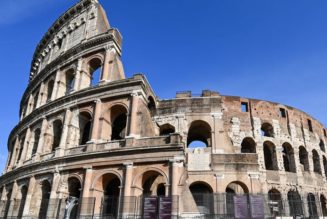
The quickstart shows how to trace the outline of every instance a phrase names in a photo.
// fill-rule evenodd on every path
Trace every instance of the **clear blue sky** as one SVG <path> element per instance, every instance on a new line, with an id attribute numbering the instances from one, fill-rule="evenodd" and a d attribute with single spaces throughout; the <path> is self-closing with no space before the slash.
<path id="1" fill-rule="evenodd" d="M 124 37 L 123 46 L 123 59 L 127 78 L 138 72 L 145 73 L 157 95 L 162 98 L 174 97 L 176 91 L 191 90 L 195 93 L 200 93 L 202 89 L 216 90 L 223 94 L 270 100 L 290 105 L 303 110 L 327 125 L 327 94 L 327 0 L 310 1 L 306 0 L 176 0 L 102 0 L 102 4 L 107 12 L 111 25 L 118 28 Z M 10 131 L 18 121 L 18 112 L 20 99 L 27 84 L 31 60 L 36 45 L 55 19 L 77 1 L 73 0 L 8 0 L 1 3 L 0 14 L 0 57 L 2 81 L 0 88 L 1 101 L 0 122 L 0 169 L 3 169 L 7 153 L 7 138 Z"/>

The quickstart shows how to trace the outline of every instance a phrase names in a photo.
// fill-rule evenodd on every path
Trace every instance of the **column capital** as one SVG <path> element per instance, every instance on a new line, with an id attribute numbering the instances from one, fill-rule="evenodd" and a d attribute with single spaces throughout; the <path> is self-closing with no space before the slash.
<path id="1" fill-rule="evenodd" d="M 123 165 L 127 168 L 129 168 L 133 167 L 134 163 L 132 162 L 124 162 Z"/>
<path id="2" fill-rule="evenodd" d="M 86 165 L 88 166 L 83 166 L 83 170 L 84 169 L 87 171 L 93 170 L 93 167 L 90 165 Z"/>
<path id="3" fill-rule="evenodd" d="M 217 180 L 224 179 L 225 177 L 226 176 L 222 173 L 217 173 L 213 175 L 215 176 Z"/>

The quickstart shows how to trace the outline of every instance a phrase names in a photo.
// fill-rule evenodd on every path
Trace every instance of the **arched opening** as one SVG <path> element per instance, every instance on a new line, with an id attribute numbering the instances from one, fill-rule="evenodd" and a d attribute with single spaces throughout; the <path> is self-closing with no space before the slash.
<path id="1" fill-rule="evenodd" d="M 113 174 L 105 174 L 102 178 L 102 185 L 104 193 L 102 209 L 102 216 L 107 218 L 116 218 L 118 214 L 120 190 L 121 183 L 118 177 Z"/>
<path id="2" fill-rule="evenodd" d="M 271 142 L 266 141 L 265 143 L 264 141 L 264 152 L 265 166 L 267 170 L 278 170 L 277 158 L 276 153 L 276 149 L 275 145 Z"/>
<path id="3" fill-rule="evenodd" d="M 160 136 L 165 136 L 170 134 L 175 133 L 175 127 L 169 124 L 165 124 L 161 126 L 160 127 Z"/>
<path id="4" fill-rule="evenodd" d="M 73 219 L 77 219 L 81 193 L 81 183 L 78 178 L 72 177 L 68 179 L 68 194 L 69 196 L 66 201 L 66 207 L 65 218 Z"/>
<path id="5" fill-rule="evenodd" d="M 308 206 L 310 218 L 317 218 L 318 216 L 317 207 L 315 197 L 312 193 L 309 193 L 307 197 Z"/>
<path id="6" fill-rule="evenodd" d="M 31 109 L 35 110 L 37 107 L 38 100 L 39 94 L 39 92 L 37 92 L 32 96 L 34 96 L 33 103 L 33 108 Z"/>
<path id="7" fill-rule="evenodd" d="M 189 188 L 192 194 L 194 200 L 197 206 L 198 212 L 204 214 L 213 214 L 214 210 L 213 205 L 213 191 L 211 187 L 205 183 L 201 182 L 196 182 L 192 184 L 191 184 Z"/>
<path id="8" fill-rule="evenodd" d="M 80 112 L 79 118 L 80 136 L 80 145 L 85 145 L 90 139 L 91 130 L 92 122 L 92 118 L 90 114 L 85 112 L 81 113 Z"/>
<path id="9" fill-rule="evenodd" d="M 324 195 L 322 193 L 320 196 L 320 201 L 322 210 L 322 214 L 323 216 L 327 216 L 327 201 Z"/>
<path id="10" fill-rule="evenodd" d="M 325 156 L 323 156 L 323 162 L 324 170 L 326 178 L 327 178 L 327 160 Z"/>
<path id="11" fill-rule="evenodd" d="M 309 171 L 309 164 L 308 153 L 306 149 L 302 146 L 300 146 L 299 149 L 299 155 L 300 163 L 303 167 L 304 172 L 305 171 Z"/>
<path id="12" fill-rule="evenodd" d="M 102 62 L 99 58 L 95 58 L 91 60 L 90 60 L 88 64 L 89 68 L 89 73 L 91 77 L 90 84 L 92 86 L 94 86 L 98 84 L 98 83 L 101 79 L 101 72 Z"/>
<path id="13" fill-rule="evenodd" d="M 282 215 L 283 207 L 282 197 L 280 192 L 276 189 L 271 189 L 270 191 L 269 189 L 268 195 L 270 202 L 269 201 L 269 206 L 271 214 L 273 217 Z"/>
<path id="14" fill-rule="evenodd" d="M 156 108 L 155 102 L 153 97 L 151 96 L 149 96 L 148 99 L 148 108 L 152 116 L 155 114 Z"/>
<path id="15" fill-rule="evenodd" d="M 312 156 L 314 168 L 314 172 L 317 173 L 321 174 L 321 171 L 320 160 L 318 152 L 316 150 L 312 150 Z"/>
<path id="16" fill-rule="evenodd" d="M 52 94 L 53 92 L 54 84 L 54 80 L 50 80 L 48 83 L 47 90 L 47 102 L 51 101 Z"/>
<path id="17" fill-rule="evenodd" d="M 267 137 L 274 137 L 274 131 L 273 126 L 269 123 L 263 123 L 261 127 L 261 135 Z"/>
<path id="18" fill-rule="evenodd" d="M 18 210 L 17 218 L 22 218 L 23 214 L 23 212 L 26 200 L 28 189 L 26 185 L 25 185 L 21 187 L 20 192 L 21 197 L 20 198 L 20 202 Z"/>
<path id="19" fill-rule="evenodd" d="M 67 71 L 65 75 L 65 81 L 66 89 L 65 93 L 66 95 L 71 93 L 74 89 L 75 79 L 75 73 L 73 69 L 71 69 Z"/>
<path id="20" fill-rule="evenodd" d="M 322 139 L 320 139 L 320 141 L 319 146 L 322 151 L 325 152 L 325 145 Z"/>
<path id="21" fill-rule="evenodd" d="M 120 140 L 125 138 L 126 134 L 127 115 L 127 111 L 126 108 L 120 105 L 116 105 L 111 108 L 111 119 L 112 129 L 111 140 Z"/>
<path id="22" fill-rule="evenodd" d="M 166 188 L 164 183 L 162 183 L 158 185 L 157 190 L 157 195 L 160 196 L 165 196 L 165 192 Z"/>
<path id="23" fill-rule="evenodd" d="M 299 194 L 297 191 L 289 191 L 287 195 L 288 196 L 288 200 L 289 204 L 290 215 L 294 217 L 303 215 L 303 203 Z"/>
<path id="24" fill-rule="evenodd" d="M 211 147 L 211 128 L 209 124 L 203 121 L 199 120 L 192 122 L 188 132 L 187 144 L 189 148 L 200 147 Z"/>
<path id="25" fill-rule="evenodd" d="M 49 202 L 51 189 L 51 185 L 49 181 L 45 180 L 42 183 L 41 191 L 42 193 L 41 198 L 41 202 L 39 212 L 39 219 L 46 219 L 48 206 Z"/>
<path id="26" fill-rule="evenodd" d="M 162 188 L 162 184 L 166 185 L 166 181 L 164 177 L 159 172 L 155 171 L 148 171 L 143 174 L 142 181 L 143 196 L 158 196 L 164 194 L 166 194 L 166 187 Z"/>
<path id="27" fill-rule="evenodd" d="M 36 154 L 39 142 L 41 131 L 40 129 L 36 129 L 34 132 L 34 139 L 32 151 L 32 156 Z"/>
<path id="28" fill-rule="evenodd" d="M 285 143 L 282 145 L 283 151 L 283 158 L 284 168 L 286 172 L 291 172 L 295 173 L 296 171 L 296 167 L 294 155 L 294 151 L 291 145 L 287 143 Z"/>
<path id="29" fill-rule="evenodd" d="M 241 153 L 256 153 L 256 145 L 255 141 L 251 138 L 249 137 L 245 137 L 247 138 L 244 138 L 241 144 Z"/>
<path id="30" fill-rule="evenodd" d="M 53 128 L 52 126 L 53 135 L 53 139 L 52 150 L 53 152 L 59 147 L 61 139 L 62 129 L 62 124 L 61 120 L 57 120 L 53 122 Z"/>
<path id="31" fill-rule="evenodd" d="M 226 196 L 226 205 L 227 215 L 232 218 L 233 216 L 234 218 L 234 196 L 236 195 L 240 195 L 247 194 L 249 191 L 246 185 L 240 182 L 236 181 L 228 184 L 225 190 Z"/>

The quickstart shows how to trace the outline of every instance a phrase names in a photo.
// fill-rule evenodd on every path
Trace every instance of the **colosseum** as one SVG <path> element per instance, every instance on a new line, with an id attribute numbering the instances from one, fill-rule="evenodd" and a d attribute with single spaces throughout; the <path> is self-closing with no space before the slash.
<path id="1" fill-rule="evenodd" d="M 8 142 L 8 158 L 4 173 L 0 178 L 0 218 L 50 219 L 86 218 L 125 219 L 212 218 L 260 219 L 267 218 L 327 218 L 327 170 L 326 147 L 327 135 L 325 127 L 318 121 L 300 110 L 279 103 L 233 96 L 224 96 L 214 91 L 204 90 L 201 95 L 193 95 L 190 91 L 177 93 L 175 98 L 163 100 L 157 97 L 144 75 L 136 74 L 130 78 L 125 78 L 121 56 L 122 36 L 118 30 L 111 27 L 103 9 L 97 0 L 81 0 L 57 19 L 38 44 L 33 56 L 28 85 L 21 100 L 20 109 L 20 121 L 10 134 Z"/>

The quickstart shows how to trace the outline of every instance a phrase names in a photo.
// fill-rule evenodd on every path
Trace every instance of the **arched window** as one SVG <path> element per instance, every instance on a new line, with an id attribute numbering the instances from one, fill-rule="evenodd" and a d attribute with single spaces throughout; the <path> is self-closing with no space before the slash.
<path id="1" fill-rule="evenodd" d="M 36 129 L 34 132 L 34 139 L 32 151 L 32 156 L 36 154 L 39 142 L 40 137 L 40 133 L 41 133 L 40 129 Z"/>
<path id="2" fill-rule="evenodd" d="M 320 201 L 322 210 L 322 214 L 323 216 L 327 216 L 327 202 L 325 197 L 322 193 L 320 196 Z"/>
<path id="3" fill-rule="evenodd" d="M 111 107 L 111 119 L 112 129 L 111 140 L 120 140 L 125 138 L 126 134 L 127 115 L 127 111 L 125 107 L 118 105 Z"/>
<path id="4" fill-rule="evenodd" d="M 42 187 L 41 188 L 42 192 L 41 201 L 39 212 L 39 219 L 46 219 L 48 206 L 50 197 L 51 188 L 51 184 L 46 180 L 45 179 L 42 183 Z"/>
<path id="5" fill-rule="evenodd" d="M 52 151 L 56 151 L 54 150 L 59 147 L 61 139 L 62 129 L 62 122 L 59 120 L 57 120 L 53 122 L 53 138 Z"/>
<path id="6" fill-rule="evenodd" d="M 320 160 L 318 152 L 316 150 L 312 150 L 312 156 L 314 168 L 314 172 L 321 174 L 321 171 Z"/>
<path id="7" fill-rule="evenodd" d="M 245 137 L 247 138 L 244 138 L 241 144 L 241 153 L 256 153 L 256 145 L 255 141 L 251 138 L 249 137 Z"/>
<path id="8" fill-rule="evenodd" d="M 290 211 L 290 215 L 294 217 L 301 215 L 303 215 L 303 203 L 299 194 L 297 191 L 289 191 L 287 196 L 288 196 L 289 207 Z"/>
<path id="9" fill-rule="evenodd" d="M 38 100 L 39 92 L 37 92 L 32 96 L 34 96 L 33 103 L 33 109 L 34 111 L 37 107 Z"/>
<path id="10" fill-rule="evenodd" d="M 89 71 L 91 78 L 90 82 L 91 84 L 89 85 L 93 86 L 97 85 L 101 78 L 101 73 L 102 61 L 98 58 L 93 58 L 95 59 L 90 60 L 88 65 L 89 67 Z"/>
<path id="11" fill-rule="evenodd" d="M 325 145 L 322 139 L 320 139 L 320 143 L 319 144 L 320 148 L 324 153 L 325 151 Z"/>
<path id="12" fill-rule="evenodd" d="M 52 94 L 53 92 L 54 84 L 54 80 L 50 80 L 48 83 L 47 90 L 47 102 L 51 101 Z"/>
<path id="13" fill-rule="evenodd" d="M 65 75 L 65 79 L 66 91 L 66 95 L 71 93 L 74 89 L 75 79 L 75 73 L 73 69 L 71 69 L 67 71 Z"/>
<path id="14" fill-rule="evenodd" d="M 243 183 L 239 181 L 235 181 L 228 184 L 225 190 L 226 194 L 226 207 L 228 218 L 234 218 L 234 196 L 237 195 L 241 195 L 249 193 L 249 191 L 246 185 Z"/>
<path id="15" fill-rule="evenodd" d="M 120 180 L 116 177 L 109 177 L 111 178 L 106 180 L 106 175 L 103 179 L 105 180 L 104 184 L 106 184 L 104 190 L 104 201 L 103 210 L 102 208 L 103 213 L 102 217 L 112 217 L 116 218 L 118 214 L 119 203 L 120 187 Z"/>
<path id="16" fill-rule="evenodd" d="M 309 171 L 309 164 L 308 153 L 306 149 L 302 146 L 300 146 L 299 149 L 299 154 L 300 162 L 303 166 L 303 170 L 305 171 Z"/>
<path id="17" fill-rule="evenodd" d="M 80 113 L 79 118 L 80 136 L 80 145 L 84 145 L 90 140 L 91 128 L 92 122 L 92 118 L 90 114 L 88 113 L 82 112 L 84 113 Z"/>
<path id="18" fill-rule="evenodd" d="M 307 197 L 308 206 L 310 218 L 317 218 L 318 216 L 316 201 L 315 196 L 311 193 L 309 193 Z"/>
<path id="19" fill-rule="evenodd" d="M 17 158 L 16 162 L 18 163 L 20 160 L 22 155 L 24 143 L 25 141 L 25 136 L 24 136 L 20 138 L 19 143 L 19 149 Z"/>
<path id="20" fill-rule="evenodd" d="M 290 172 L 296 173 L 296 167 L 294 155 L 294 151 L 291 145 L 287 143 L 285 143 L 282 145 L 283 149 L 283 159 L 284 167 L 285 171 Z"/>
<path id="21" fill-rule="evenodd" d="M 80 202 L 81 184 L 80 182 L 77 178 L 73 177 L 72 177 L 68 179 L 68 192 L 69 196 L 66 202 L 66 205 L 69 210 L 71 210 L 67 212 L 70 212 L 70 215 L 67 215 L 67 218 L 73 219 L 77 219 L 78 210 L 79 202 Z"/>
<path id="22" fill-rule="evenodd" d="M 22 218 L 23 214 L 23 212 L 26 200 L 28 189 L 26 185 L 25 185 L 21 187 L 20 192 L 20 202 L 18 210 L 17 218 Z"/>
<path id="23" fill-rule="evenodd" d="M 192 122 L 188 132 L 187 144 L 189 148 L 202 147 L 211 147 L 211 128 L 209 124 L 203 121 L 199 120 Z"/>
<path id="24" fill-rule="evenodd" d="M 323 156 L 323 162 L 324 170 L 326 178 L 327 178 L 327 160 L 325 156 Z"/>
<path id="25" fill-rule="evenodd" d="M 271 142 L 266 141 L 265 143 L 264 141 L 264 152 L 265 166 L 267 170 L 278 170 L 277 158 L 276 153 L 276 149 L 275 145 Z"/>
<path id="26" fill-rule="evenodd" d="M 169 124 L 165 124 L 161 126 L 160 127 L 160 136 L 163 136 L 168 135 L 174 133 L 175 133 L 175 127 Z"/>
<path id="27" fill-rule="evenodd" d="M 153 97 L 151 96 L 149 96 L 148 101 L 148 109 L 149 109 L 152 116 L 155 114 L 156 108 L 155 102 Z"/>
<path id="28" fill-rule="evenodd" d="M 277 189 L 271 189 L 270 191 L 269 189 L 268 195 L 270 202 L 270 209 L 272 216 L 277 216 L 282 215 L 283 211 L 283 204 L 281 194 Z"/>
<path id="29" fill-rule="evenodd" d="M 263 123 L 261 127 L 261 132 L 262 136 L 269 137 L 274 137 L 274 131 L 273 126 L 269 123 Z"/>
<path id="30" fill-rule="evenodd" d="M 208 185 L 202 182 L 196 182 L 190 185 L 190 190 L 199 212 L 200 213 L 209 215 L 214 213 L 213 202 L 213 192 L 212 188 Z"/>

